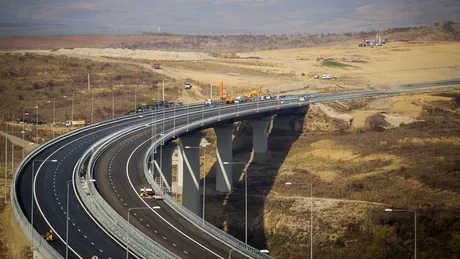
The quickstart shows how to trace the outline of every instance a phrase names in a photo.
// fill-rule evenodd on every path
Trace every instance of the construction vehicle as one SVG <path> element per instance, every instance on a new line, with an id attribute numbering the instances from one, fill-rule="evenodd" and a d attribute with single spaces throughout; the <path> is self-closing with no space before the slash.
<path id="1" fill-rule="evenodd" d="M 219 93 L 220 99 L 221 101 L 225 101 L 226 104 L 232 104 L 234 103 L 234 99 L 226 92 L 224 95 L 223 81 L 222 80 L 219 84 Z"/>
<path id="2" fill-rule="evenodd" d="M 75 126 L 84 126 L 86 124 L 84 120 L 79 120 L 81 121 L 66 121 L 65 125 L 68 127 Z"/>
<path id="3" fill-rule="evenodd" d="M 252 101 L 259 100 L 262 92 L 260 88 L 252 91 L 247 95 L 249 99 L 249 101 Z"/>
<path id="4" fill-rule="evenodd" d="M 150 188 L 142 187 L 144 188 L 140 188 L 140 197 L 146 198 L 150 198 L 154 196 L 155 194 L 152 188 Z"/>
<path id="5" fill-rule="evenodd" d="M 152 62 L 151 64 L 152 68 L 157 69 L 161 69 L 160 64 L 161 63 L 156 62 Z"/>
<path id="6" fill-rule="evenodd" d="M 50 229 L 50 230 L 46 232 L 45 236 L 44 236 L 46 241 L 51 242 L 55 241 L 54 237 L 53 236 L 54 233 L 52 229 Z"/>
<path id="7" fill-rule="evenodd" d="M 234 99 L 227 94 L 229 93 L 226 93 L 224 97 L 225 103 L 228 104 L 232 104 L 234 103 Z"/>

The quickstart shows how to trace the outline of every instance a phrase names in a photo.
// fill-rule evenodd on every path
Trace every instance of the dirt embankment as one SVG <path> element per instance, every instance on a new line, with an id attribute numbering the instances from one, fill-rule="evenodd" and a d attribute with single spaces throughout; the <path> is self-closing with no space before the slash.
<path id="1" fill-rule="evenodd" d="M 458 167 L 458 129 L 460 122 L 458 99 L 459 90 L 446 93 L 412 94 L 383 98 L 365 98 L 324 104 L 324 108 L 313 104 L 304 122 L 303 133 L 269 134 L 268 152 L 261 154 L 252 154 L 251 136 L 236 132 L 233 155 L 235 161 L 250 161 L 247 171 L 250 184 L 249 193 L 249 224 L 251 244 L 259 248 L 268 248 L 276 258 L 299 258 L 309 251 L 310 231 L 313 231 L 314 238 L 313 243 L 316 256 L 322 258 L 379 258 L 380 248 L 391 249 L 400 257 L 410 257 L 413 222 L 405 216 L 384 212 L 384 208 L 417 208 L 420 221 L 429 222 L 430 233 L 424 231 L 425 248 L 425 256 L 432 257 L 445 242 L 457 242 L 455 220 L 459 218 L 454 214 L 460 207 L 457 196 L 460 186 L 455 178 Z M 237 237 L 244 236 L 244 224 L 241 220 L 244 215 L 244 173 L 241 168 L 233 166 L 234 191 L 224 197 L 212 191 L 207 192 L 207 219 Z M 365 115 L 359 127 L 353 124 L 357 120 L 355 116 L 350 127 L 349 118 L 360 111 Z M 206 179 L 208 188 L 213 189 L 214 168 L 212 165 Z M 204 153 L 207 161 L 215 161 L 215 152 Z M 449 219 L 446 225 L 439 224 L 440 214 Z M 437 236 L 440 230 L 449 237 L 445 239 Z M 369 119 L 377 115 L 382 121 L 375 120 L 373 125 Z M 445 249 L 444 255 L 455 254 L 454 250 Z M 310 226 L 311 207 L 313 215 L 313 230 Z M 212 136 L 208 140 L 213 146 L 215 141 Z M 380 128 L 384 123 L 389 128 Z M 444 118 L 449 113 L 449 119 Z"/>

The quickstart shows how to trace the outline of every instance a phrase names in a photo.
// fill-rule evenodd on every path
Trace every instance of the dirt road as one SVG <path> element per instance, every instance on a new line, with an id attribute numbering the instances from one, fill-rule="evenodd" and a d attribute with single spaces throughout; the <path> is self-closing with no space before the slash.
<path id="1" fill-rule="evenodd" d="M 7 136 L 9 140 L 10 141 L 15 145 L 20 146 L 23 148 L 25 148 L 26 153 L 27 153 L 36 148 L 38 145 L 34 143 L 32 143 L 26 140 L 23 141 L 22 139 L 12 135 L 8 134 L 7 134 L 4 132 L 0 131 L 0 134 L 3 136 Z"/>

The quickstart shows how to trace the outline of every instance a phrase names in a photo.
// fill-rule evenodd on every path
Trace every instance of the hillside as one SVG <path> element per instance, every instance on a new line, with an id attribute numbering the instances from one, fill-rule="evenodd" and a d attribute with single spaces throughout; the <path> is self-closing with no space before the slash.
<path id="1" fill-rule="evenodd" d="M 334 34 L 336 33 L 306 34 L 258 35 L 224 35 L 210 36 L 204 35 L 182 36 L 178 39 L 177 36 L 171 36 L 171 41 L 166 38 L 158 39 L 147 39 L 130 43 L 125 42 L 118 44 L 109 44 L 108 47 L 136 49 L 185 50 L 189 50 L 211 52 L 230 52 L 281 49 L 310 47 L 322 45 L 353 44 L 360 41 L 364 38 L 375 38 L 377 31 L 350 33 Z M 460 23 L 446 22 L 442 22 L 429 26 L 415 27 L 393 28 L 385 30 L 379 32 L 383 38 L 392 41 L 447 41 L 460 40 Z"/>
<path id="2" fill-rule="evenodd" d="M 307 34 L 309 33 L 264 35 L 186 35 L 158 34 L 128 35 L 66 35 L 44 36 L 0 37 L 0 50 L 26 49 L 42 50 L 64 48 L 83 48 L 87 47 L 100 48 L 106 47 L 115 48 L 184 51 L 219 52 L 231 52 L 278 49 L 299 48 L 326 45 L 349 44 L 355 44 L 365 38 L 374 38 L 378 31 L 364 32 L 357 33 L 323 33 Z M 430 26 L 395 28 L 379 31 L 383 38 L 392 41 L 402 40 L 419 41 L 451 41 L 460 39 L 460 23 L 448 22 L 440 22 Z"/>
<path id="3" fill-rule="evenodd" d="M 460 250 L 459 226 L 460 204 L 458 197 L 460 190 L 459 169 L 460 90 L 427 94 L 412 94 L 392 97 L 349 100 L 324 104 L 346 114 L 352 114 L 354 118 L 352 125 L 326 112 L 313 104 L 304 121 L 303 132 L 279 132 L 272 128 L 269 134 L 267 154 L 251 154 L 251 134 L 240 128 L 236 131 L 233 146 L 233 161 L 249 161 L 248 172 L 249 243 L 257 248 L 270 250 L 271 254 L 279 259 L 302 258 L 310 251 L 310 201 L 313 209 L 313 251 L 316 258 L 413 258 L 414 217 L 411 213 L 384 212 L 385 208 L 396 208 L 417 210 L 417 255 L 421 258 L 456 258 Z M 233 166 L 234 191 L 230 194 L 221 194 L 213 192 L 215 173 L 215 134 L 209 129 L 206 139 L 212 144 L 204 149 L 208 166 L 206 180 L 206 220 L 240 238 L 244 237 L 244 185 L 242 167 Z M 394 118 L 405 118 L 402 124 L 395 123 Z M 368 116 L 363 118 L 363 123 L 359 122 L 361 114 L 366 112 Z M 377 118 L 384 115 L 387 121 Z M 310 183 L 313 187 L 311 200 Z"/>

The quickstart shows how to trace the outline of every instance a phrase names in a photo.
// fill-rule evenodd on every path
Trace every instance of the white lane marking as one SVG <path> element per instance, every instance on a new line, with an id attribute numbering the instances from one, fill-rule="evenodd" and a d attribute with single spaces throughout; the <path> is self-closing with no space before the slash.
<path id="1" fill-rule="evenodd" d="M 220 256 L 211 250 L 200 243 L 193 239 L 177 228 L 160 215 L 158 212 L 151 208 L 149 209 L 166 223 L 174 229 L 185 237 L 187 238 L 212 254 L 219 258 L 224 259 L 224 258 Z M 133 191 L 137 194 L 136 188 L 134 186 L 129 175 L 129 171 L 128 169 L 131 159 L 136 151 L 143 145 L 151 142 L 150 138 L 149 138 L 136 147 L 131 153 L 127 160 L 125 169 L 126 171 L 126 176 L 131 186 Z M 143 199 L 138 196 L 141 201 L 148 207 L 150 207 L 148 203 Z"/>
<path id="2" fill-rule="evenodd" d="M 40 172 L 40 170 L 47 160 L 62 149 L 69 145 L 82 139 L 88 135 L 85 135 L 69 142 L 56 150 L 45 159 L 42 162 L 36 171 L 35 176 L 33 182 L 33 186 L 36 186 L 37 179 Z M 37 188 L 34 188 L 34 200 L 40 213 L 45 221 L 50 227 L 59 239 L 61 239 L 65 245 L 64 240 L 59 234 L 53 227 L 45 216 L 39 202 L 36 194 Z M 73 182 L 74 191 L 79 202 L 86 212 L 99 227 L 110 237 L 117 243 L 121 246 L 124 246 L 100 226 L 98 222 L 92 217 L 83 205 L 81 201 L 76 193 L 75 182 Z M 93 132 L 89 132 L 94 136 L 93 139 L 96 138 L 95 134 L 112 128 L 119 127 L 119 125 L 114 125 L 102 129 L 96 130 Z M 82 258 L 73 248 L 69 244 L 69 248 L 77 257 Z M 72 175 L 72 179 L 74 179 L 75 169 Z M 130 252 L 134 257 L 138 258 L 138 257 Z M 72 222 L 73 226 L 76 225 Z M 127 122 L 122 124 L 128 124 Z M 68 157 L 66 155 L 64 158 Z M 128 120 L 131 121 L 131 118 Z"/>

